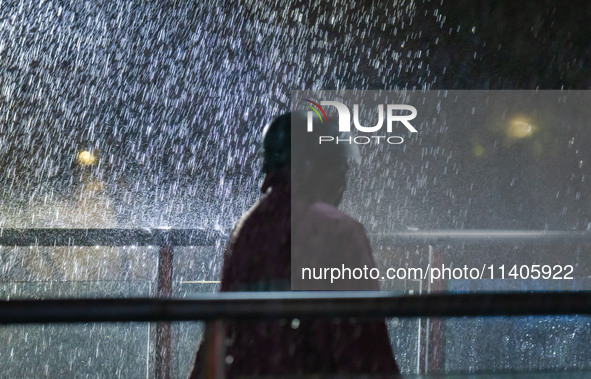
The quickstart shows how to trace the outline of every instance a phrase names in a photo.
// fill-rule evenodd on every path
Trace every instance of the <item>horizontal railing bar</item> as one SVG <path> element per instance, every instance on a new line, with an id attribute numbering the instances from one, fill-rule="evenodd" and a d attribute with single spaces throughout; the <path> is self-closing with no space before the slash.
<path id="1" fill-rule="evenodd" d="M 221 232 L 217 231 L 201 229 L 68 229 L 5 229 L 0 229 L 0 246 L 135 246 L 161 246 L 166 244 L 174 246 L 211 246 L 226 238 Z M 371 238 L 378 243 L 397 244 L 401 245 L 419 243 L 431 244 L 436 243 L 480 243 L 488 241 L 497 242 L 524 243 L 545 243 L 557 241 L 567 241 L 591 243 L 591 231 L 548 231 L 526 230 L 428 230 L 426 231 L 414 231 L 370 234 Z"/>
<path id="2" fill-rule="evenodd" d="M 191 299 L 165 299 L 143 298 L 111 299 L 12 300 L 0 301 L 0 324 L 104 322 L 190 321 L 220 319 L 258 319 L 334 317 L 440 317 L 495 316 L 556 315 L 591 315 L 591 292 L 560 292 L 439 294 L 397 296 L 387 292 L 262 292 L 210 294 Z"/>
<path id="3" fill-rule="evenodd" d="M 5 246 L 133 246 L 161 246 L 165 245 L 178 246 L 211 246 L 224 237 L 220 232 L 202 229 L 163 229 L 159 228 L 145 229 L 65 229 L 58 228 L 54 229 L 28 229 L 0 229 L 0 245 Z"/>
<path id="4" fill-rule="evenodd" d="M 511 243 L 546 243 L 558 241 L 591 242 L 591 231 L 556 231 L 534 230 L 507 230 L 485 229 L 478 229 L 474 230 L 438 230 L 416 231 L 376 234 L 372 235 L 378 242 L 385 243 L 404 243 L 408 242 L 441 243 L 445 242 L 466 243 L 498 242 Z"/>

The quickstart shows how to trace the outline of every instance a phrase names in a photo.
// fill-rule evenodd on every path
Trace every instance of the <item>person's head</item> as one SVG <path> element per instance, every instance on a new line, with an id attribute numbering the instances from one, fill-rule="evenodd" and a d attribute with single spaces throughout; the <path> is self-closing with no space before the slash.
<path id="1" fill-rule="evenodd" d="M 333 141 L 319 144 L 319 136 L 339 137 L 338 125 L 330 120 L 320 123 L 317 118 L 314 123 L 312 132 L 307 131 L 307 112 L 294 112 L 280 115 L 271 121 L 265 128 L 263 134 L 263 171 L 267 176 L 263 189 L 263 193 L 269 187 L 282 183 L 291 185 L 292 196 L 296 196 L 311 202 L 320 201 L 336 205 L 340 202 L 346 185 L 346 176 L 348 169 L 347 149 L 345 143 L 337 144 Z"/>

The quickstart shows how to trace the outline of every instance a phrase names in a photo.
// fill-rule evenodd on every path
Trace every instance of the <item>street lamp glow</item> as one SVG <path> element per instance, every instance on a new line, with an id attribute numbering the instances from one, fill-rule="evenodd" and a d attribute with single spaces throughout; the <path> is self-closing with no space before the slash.
<path id="1" fill-rule="evenodd" d="M 78 158 L 78 163 L 83 166 L 88 166 L 93 164 L 96 162 L 96 158 L 91 152 L 87 151 L 83 151 L 79 153 Z"/>
<path id="2" fill-rule="evenodd" d="M 507 137 L 514 139 L 519 139 L 529 137 L 536 131 L 536 127 L 527 120 L 523 118 L 516 118 L 511 120 L 508 126 L 507 131 Z"/>

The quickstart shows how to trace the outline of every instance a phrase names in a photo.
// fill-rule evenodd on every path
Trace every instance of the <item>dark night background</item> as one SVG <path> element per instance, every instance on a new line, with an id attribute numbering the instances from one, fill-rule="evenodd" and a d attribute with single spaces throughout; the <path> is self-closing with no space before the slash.
<path id="1" fill-rule="evenodd" d="M 242 213 L 258 198 L 261 178 L 259 143 L 263 125 L 275 115 L 290 110 L 291 91 L 308 89 L 525 90 L 588 90 L 591 85 L 591 1 L 430 0 L 312 2 L 308 1 L 102 1 L 0 0 L 0 228 L 123 228 L 175 227 L 217 229 L 227 234 Z M 389 224 L 393 230 L 422 229 L 519 229 L 583 231 L 591 229 L 590 161 L 591 129 L 587 118 L 572 124 L 557 124 L 527 139 L 508 142 L 494 129 L 458 123 L 444 133 L 425 131 L 407 149 L 392 155 L 368 154 L 363 164 L 379 164 L 397 174 L 392 182 L 364 181 L 370 190 L 364 200 L 372 205 L 386 193 L 395 194 Z M 6 377 L 95 377 L 145 377 L 151 366 L 150 335 L 143 324 L 89 326 L 5 327 L 0 331 L 0 362 Z M 589 321 L 587 317 L 535 318 L 449 320 L 444 371 L 453 372 L 564 370 L 589 369 Z M 144 249 L 12 248 L 0 246 L 0 297 L 103 296 L 151 296 L 156 275 L 156 249 Z M 218 278 L 222 246 L 175 249 L 175 296 L 184 297 L 211 291 L 214 285 L 180 283 L 184 280 L 209 280 Z M 485 259 L 538 258 L 538 247 L 491 245 L 468 249 L 447 246 L 442 250 L 447 259 L 480 264 Z M 418 372 L 417 320 L 391 320 L 397 358 L 405 373 Z M 199 327 L 178 324 L 174 374 L 184 378 L 193 357 Z M 587 267 L 589 245 L 547 246 L 542 255 Z M 426 260 L 424 250 L 412 248 L 390 258 L 389 264 Z M 79 154 L 85 150 L 96 157 L 94 164 L 80 165 Z M 533 290 L 519 280 L 512 283 L 517 290 Z M 362 217 L 369 232 L 373 229 L 371 214 Z M 467 290 L 458 283 L 452 290 Z"/>

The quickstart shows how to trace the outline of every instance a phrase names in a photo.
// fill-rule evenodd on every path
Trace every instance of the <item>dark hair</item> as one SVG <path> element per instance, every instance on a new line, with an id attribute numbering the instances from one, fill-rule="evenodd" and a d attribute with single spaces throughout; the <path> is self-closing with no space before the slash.
<path id="1" fill-rule="evenodd" d="M 343 144 L 329 143 L 319 144 L 319 136 L 329 136 L 335 138 L 339 136 L 338 126 L 329 119 L 328 122 L 321 123 L 315 120 L 312 132 L 307 131 L 307 112 L 289 112 L 276 117 L 265 127 L 262 144 L 263 152 L 263 171 L 267 174 L 287 169 L 299 171 L 304 170 L 338 170 L 347 167 L 347 152 Z"/>
<path id="2" fill-rule="evenodd" d="M 319 136 L 328 136 L 336 139 L 339 135 L 338 127 L 334 122 L 326 121 L 321 124 L 319 118 L 313 126 L 313 131 L 307 131 L 308 118 L 306 112 L 294 112 L 281 115 L 273 120 L 265 129 L 263 137 L 263 145 L 264 157 L 263 170 L 267 174 L 262 187 L 263 194 L 269 187 L 280 186 L 289 184 L 292 195 L 309 202 L 315 202 L 319 201 L 335 205 L 340 202 L 346 183 L 346 177 L 348 169 L 347 150 L 344 144 L 338 144 L 334 142 L 319 144 Z"/>

